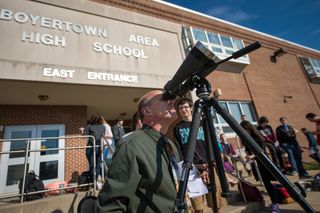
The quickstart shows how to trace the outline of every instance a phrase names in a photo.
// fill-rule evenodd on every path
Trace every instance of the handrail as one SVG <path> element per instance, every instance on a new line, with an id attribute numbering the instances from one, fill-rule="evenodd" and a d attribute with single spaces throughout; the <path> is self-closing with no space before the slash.
<path id="1" fill-rule="evenodd" d="M 24 150 L 4 151 L 0 151 L 0 156 L 7 154 L 16 153 L 25 153 L 24 160 L 24 171 L 22 181 L 21 193 L 7 193 L 4 195 L 0 195 L 0 199 L 20 196 L 20 202 L 23 203 L 24 201 L 24 196 L 28 194 L 34 194 L 52 191 L 63 190 L 71 188 L 76 188 L 80 187 L 93 185 L 93 192 L 95 196 L 97 188 L 96 177 L 96 148 L 100 148 L 101 152 L 101 158 L 103 159 L 103 151 L 104 147 L 108 147 L 112 154 L 114 151 L 112 147 L 108 142 L 107 145 L 103 145 L 103 139 L 100 145 L 96 145 L 96 141 L 94 137 L 90 135 L 84 135 L 86 136 L 79 135 L 77 136 L 70 136 L 54 137 L 32 138 L 7 139 L 0 139 L 0 144 L 6 143 L 10 143 L 18 141 L 26 141 L 26 146 Z M 26 175 L 28 173 L 27 169 L 28 159 L 29 153 L 34 152 L 64 150 L 86 149 L 87 148 L 93 148 L 93 183 L 84 184 L 73 186 L 65 186 L 58 189 L 47 189 L 39 191 L 26 193 L 24 192 Z M 30 143 L 54 139 L 62 140 L 67 139 L 77 139 L 82 138 L 87 139 L 91 138 L 93 142 L 92 146 L 79 146 L 59 148 L 51 148 L 29 149 Z M 104 177 L 102 173 L 102 182 L 104 182 Z M 101 166 L 102 170 L 103 170 L 103 165 Z"/>

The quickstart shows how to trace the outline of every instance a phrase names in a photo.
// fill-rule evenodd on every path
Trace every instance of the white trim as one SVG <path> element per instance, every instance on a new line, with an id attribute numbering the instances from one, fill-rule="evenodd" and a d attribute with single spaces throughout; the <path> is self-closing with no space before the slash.
<path id="1" fill-rule="evenodd" d="M 41 152 L 36 152 L 36 158 L 35 163 L 39 163 L 34 167 L 38 166 L 37 170 L 37 174 L 40 174 L 40 164 L 41 162 L 54 161 L 58 161 L 58 176 L 56 179 L 44 180 L 43 182 L 46 184 L 50 182 L 59 181 L 63 181 L 64 179 L 64 165 L 65 159 L 64 161 L 65 152 L 64 150 L 60 150 L 59 149 L 58 154 L 41 156 Z M 41 131 L 44 130 L 59 130 L 59 135 L 56 137 L 60 137 L 65 135 L 65 127 L 64 123 L 59 125 L 41 125 L 37 126 L 37 136 L 41 137 Z M 65 146 L 65 140 L 63 139 L 59 139 L 58 142 L 58 148 L 64 148 Z M 37 143 L 37 145 L 36 149 L 40 149 L 40 144 L 42 143 Z"/>
<path id="2" fill-rule="evenodd" d="M 278 37 L 273 36 L 269 34 L 265 33 L 252 29 L 236 24 L 231 22 L 220 19 L 215 17 L 204 14 L 190 9 L 186 8 L 161 0 L 152 0 L 154 1 L 165 5 L 189 12 L 203 17 L 208 18 L 212 20 L 221 22 L 232 26 L 246 30 L 252 32 L 268 37 L 274 39 L 284 42 L 310 50 L 315 52 L 320 53 L 320 50 L 318 50 L 308 47 L 292 42 Z"/>
<path id="3" fill-rule="evenodd" d="M 6 182 L 8 173 L 8 166 L 20 165 L 24 165 L 25 159 L 24 157 L 15 158 L 9 159 L 9 154 L 2 154 L 1 159 L 0 166 L 1 170 L 0 177 L 0 193 L 7 192 L 18 191 L 18 184 L 10 185 L 11 186 L 6 186 Z M 14 131 L 27 131 L 31 132 L 31 138 L 35 138 L 36 136 L 36 129 L 34 126 L 26 125 L 24 126 L 9 126 L 5 127 L 4 140 L 10 139 L 11 137 L 11 133 Z M 29 155 L 27 162 L 29 163 L 29 170 L 34 170 L 34 164 L 30 164 L 30 159 L 34 159 L 36 154 L 31 152 Z M 1 144 L 3 149 L 1 151 L 6 152 L 10 150 L 11 146 L 11 142 L 5 142 Z M 30 141 L 30 149 L 35 149 L 34 143 Z"/>

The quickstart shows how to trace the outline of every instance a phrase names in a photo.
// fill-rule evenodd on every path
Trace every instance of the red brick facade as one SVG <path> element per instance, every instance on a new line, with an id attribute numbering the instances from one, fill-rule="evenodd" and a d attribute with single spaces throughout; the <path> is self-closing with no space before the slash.
<path id="1" fill-rule="evenodd" d="M 111 6 L 138 13 L 181 24 L 183 26 L 190 26 L 227 35 L 238 38 L 243 39 L 246 45 L 258 41 L 262 42 L 262 47 L 249 55 L 250 59 L 250 63 L 240 74 L 217 71 L 215 71 L 207 77 L 212 85 L 213 89 L 218 88 L 222 88 L 222 95 L 219 99 L 224 100 L 251 101 L 255 108 L 258 117 L 264 115 L 268 117 L 271 125 L 275 128 L 280 124 L 278 120 L 280 116 L 287 116 L 289 123 L 298 130 L 303 127 L 313 130 L 316 126 L 305 119 L 306 113 L 313 112 L 320 115 L 319 105 L 320 97 L 320 85 L 310 83 L 299 61 L 299 56 L 309 57 L 319 59 L 320 53 L 293 44 L 242 28 L 182 10 L 153 1 L 137 0 L 128 1 L 106 0 L 94 0 L 94 1 Z M 271 62 L 270 57 L 278 48 L 284 48 L 288 53 L 278 59 L 277 63 Z M 297 135 L 301 145 L 308 145 L 305 137 L 300 131 Z M 293 98 L 284 103 L 284 96 L 292 96 Z M 304 159 L 309 160 L 305 151 Z"/>

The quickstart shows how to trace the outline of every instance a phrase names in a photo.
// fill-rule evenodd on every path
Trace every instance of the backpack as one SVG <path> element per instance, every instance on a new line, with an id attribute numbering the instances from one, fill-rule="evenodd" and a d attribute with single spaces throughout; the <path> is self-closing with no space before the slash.
<path id="1" fill-rule="evenodd" d="M 86 184 L 91 183 L 93 182 L 92 177 L 92 175 L 90 171 L 86 171 L 82 173 L 79 177 L 78 181 L 78 185 Z M 84 191 L 89 189 L 89 186 L 82 186 L 77 189 L 80 191 Z"/>
<path id="2" fill-rule="evenodd" d="M 272 187 L 276 194 L 278 201 L 278 203 L 285 204 L 287 204 L 295 202 L 289 194 L 287 190 L 283 185 L 279 184 L 272 184 Z"/>
<path id="3" fill-rule="evenodd" d="M 39 175 L 38 177 L 32 169 L 30 172 L 26 174 L 25 183 L 24 193 L 28 193 L 33 192 L 45 190 L 43 182 L 39 179 Z M 43 191 L 39 193 L 33 194 L 27 194 L 23 197 L 26 201 L 30 201 L 42 198 L 44 195 Z M 22 188 L 23 176 L 20 180 L 19 185 L 19 193 L 22 193 Z"/>
<path id="4" fill-rule="evenodd" d="M 320 191 L 320 173 L 319 173 L 315 175 L 313 180 L 311 180 L 311 187 L 312 191 Z"/>
<path id="5" fill-rule="evenodd" d="M 241 179 L 240 179 L 238 183 L 239 192 L 240 191 L 242 186 L 243 193 L 245 196 L 247 201 L 250 201 L 259 202 L 263 201 L 263 198 L 258 188 L 257 187 L 253 185 L 248 182 Z M 241 188 L 240 186 L 241 183 Z"/>

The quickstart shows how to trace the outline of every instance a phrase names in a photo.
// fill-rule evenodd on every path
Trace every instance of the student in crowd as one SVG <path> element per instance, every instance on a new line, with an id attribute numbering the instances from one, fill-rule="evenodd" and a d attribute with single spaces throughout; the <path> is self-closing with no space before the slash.
<path id="1" fill-rule="evenodd" d="M 220 134 L 220 140 L 223 150 L 225 158 L 229 159 L 232 163 L 234 165 L 236 165 L 237 162 L 241 162 L 241 165 L 242 163 L 244 169 L 245 169 L 249 176 L 251 175 L 251 170 L 247 164 L 246 160 L 241 157 L 241 155 L 237 154 L 232 144 L 228 142 L 228 141 L 225 134 L 221 133 L 223 134 Z M 242 170 L 239 170 L 239 172 L 242 176 Z M 240 153 L 240 150 L 239 151 Z"/>
<path id="2" fill-rule="evenodd" d="M 131 125 L 132 132 L 133 131 L 137 130 L 141 128 L 142 128 L 143 125 L 140 117 L 138 112 L 135 112 L 132 118 Z"/>
<path id="3" fill-rule="evenodd" d="M 131 130 L 133 130 L 129 132 L 122 137 L 125 137 L 130 134 L 131 134 L 135 131 L 142 128 L 143 125 L 139 114 L 138 112 L 135 112 L 132 118 L 131 123 Z"/>
<path id="4" fill-rule="evenodd" d="M 113 137 L 115 144 L 116 148 L 118 145 L 118 143 L 120 140 L 125 134 L 125 132 L 123 126 L 123 119 L 124 118 L 120 117 L 118 119 L 117 117 L 116 123 L 112 128 Z"/>
<path id="5" fill-rule="evenodd" d="M 257 128 L 265 140 L 265 144 L 268 149 L 269 149 L 273 163 L 280 169 L 284 171 L 284 168 L 280 149 L 279 144 L 279 143 L 277 140 L 276 135 L 273 129 L 269 124 L 269 121 L 267 117 L 265 116 L 261 116 L 258 121 L 258 126 Z"/>
<path id="6" fill-rule="evenodd" d="M 122 138 L 113 157 L 112 162 L 107 174 L 106 181 L 98 196 L 97 204 L 100 213 L 109 212 L 173 212 L 176 196 L 177 195 L 174 168 L 177 163 L 172 159 L 179 159 L 175 145 L 165 136 L 169 127 L 177 118 L 174 106 L 174 100 L 167 100 L 163 99 L 163 92 L 159 90 L 154 90 L 145 94 L 138 102 L 138 112 L 142 119 L 143 127 Z"/>
<path id="7" fill-rule="evenodd" d="M 104 142 L 103 145 L 104 145 L 103 152 L 103 159 L 105 171 L 104 176 L 105 176 L 109 165 L 111 164 L 112 156 L 114 152 L 115 148 L 115 145 L 113 139 L 113 134 L 111 128 L 111 126 L 106 122 L 108 121 L 104 120 L 105 132 Z"/>
<path id="8" fill-rule="evenodd" d="M 317 136 L 317 144 L 320 145 L 320 116 L 319 116 L 314 113 L 310 113 L 312 112 L 306 114 L 306 119 L 312 122 L 316 123 L 316 130 L 312 132 L 313 134 Z"/>
<path id="9" fill-rule="evenodd" d="M 280 117 L 279 121 L 280 121 L 281 125 L 277 127 L 276 132 L 277 137 L 281 147 L 288 153 L 288 157 L 291 165 L 292 165 L 292 173 L 294 174 L 298 172 L 300 178 L 308 178 L 310 177 L 304 168 L 302 162 L 302 157 L 300 149 L 300 147 L 296 138 L 296 134 L 297 130 L 295 130 L 292 126 L 288 125 L 288 121 L 286 117 Z"/>
<path id="10" fill-rule="evenodd" d="M 301 130 L 305 135 L 307 138 L 309 145 L 309 156 L 315 160 L 320 164 L 320 158 L 318 145 L 316 140 L 313 134 L 305 128 L 301 128 Z"/>
<path id="11" fill-rule="evenodd" d="M 183 98 L 179 100 L 177 105 L 180 116 L 181 114 L 182 121 L 177 124 L 174 128 L 174 135 L 176 143 L 180 150 L 181 158 L 184 159 L 186 153 L 188 148 L 188 139 L 192 122 L 192 112 L 193 102 L 187 98 Z M 201 125 L 198 130 L 196 143 L 194 153 L 193 163 L 199 171 L 200 175 L 203 179 L 205 184 L 208 184 L 208 163 L 209 161 L 207 155 L 208 146 L 204 138 L 204 131 Z M 196 213 L 200 213 L 203 212 L 205 203 L 205 197 L 206 197 L 207 201 L 207 205 L 211 208 L 213 207 L 211 192 L 210 192 L 205 196 L 198 196 L 200 197 L 190 198 L 192 207 Z M 217 192 L 216 194 L 218 210 L 220 212 L 222 211 L 222 207 L 227 205 L 225 199 L 221 197 L 221 188 L 216 172 L 214 172 L 215 176 Z"/>
<path id="12" fill-rule="evenodd" d="M 94 137 L 94 141 L 93 138 L 89 137 L 88 141 L 87 146 L 92 146 L 92 147 L 86 149 L 86 156 L 89 163 L 89 170 L 91 173 L 93 178 L 94 170 L 94 151 L 93 147 L 94 142 L 95 139 L 95 146 L 99 146 L 95 148 L 96 166 L 96 180 L 100 174 L 101 170 L 101 147 L 100 149 L 101 143 L 101 139 L 109 140 L 112 136 L 112 134 L 110 135 L 106 129 L 106 122 L 103 117 L 100 113 L 94 113 L 89 120 L 87 125 L 83 130 L 83 135 L 90 135 Z"/>
<path id="13" fill-rule="evenodd" d="M 265 187 L 269 196 L 270 196 L 272 204 L 270 206 L 272 213 L 279 213 L 280 209 L 278 203 L 278 198 L 276 193 L 273 189 L 271 181 L 275 178 L 273 176 L 258 158 L 253 158 L 256 160 L 259 170 L 260 171 L 262 180 Z M 256 128 L 256 127 L 252 125 L 249 121 L 242 121 L 240 124 L 248 133 L 259 146 L 265 151 L 265 141 L 263 137 L 260 133 Z M 253 156 L 252 152 L 248 149 L 247 145 L 245 148 L 249 156 Z"/>
<path id="14" fill-rule="evenodd" d="M 248 120 L 246 115 L 244 114 L 243 113 L 240 117 L 240 120 L 243 121 L 247 121 Z"/>

